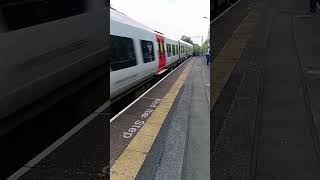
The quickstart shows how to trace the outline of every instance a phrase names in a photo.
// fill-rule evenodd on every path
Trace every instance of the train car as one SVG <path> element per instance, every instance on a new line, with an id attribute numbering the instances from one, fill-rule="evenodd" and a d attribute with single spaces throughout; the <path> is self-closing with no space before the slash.
<path id="1" fill-rule="evenodd" d="M 211 10 L 209 11 L 213 12 L 217 12 L 221 7 L 222 6 L 231 2 L 233 2 L 236 0 L 213 0 L 212 7 L 211 5 Z"/>
<path id="2" fill-rule="evenodd" d="M 186 42 L 186 47 L 187 45 L 186 50 L 187 48 L 186 53 L 187 58 L 191 57 L 193 53 L 193 45 L 189 43 Z"/>
<path id="3" fill-rule="evenodd" d="M 179 40 L 180 57 L 180 59 L 185 59 L 189 57 L 190 57 L 191 54 L 190 51 L 193 52 L 190 49 L 194 48 L 193 47 L 191 44 L 186 42 L 182 40 Z"/>
<path id="4" fill-rule="evenodd" d="M 181 58 L 185 58 L 186 54 L 179 51 L 181 45 L 186 46 L 188 45 L 184 42 L 165 36 L 163 34 L 136 21 L 122 13 L 112 8 L 110 10 L 110 40 L 111 46 L 110 53 L 111 51 L 110 82 L 110 91 L 111 101 L 120 97 L 131 91 L 140 84 L 157 74 L 160 74 L 178 63 Z"/>
<path id="5" fill-rule="evenodd" d="M 179 60 L 179 42 L 176 40 L 175 40 L 172 38 L 165 37 L 164 39 L 166 43 L 165 47 L 165 51 L 167 52 L 166 60 L 167 58 L 167 66 L 173 65 L 175 63 Z"/>
<path id="6" fill-rule="evenodd" d="M 184 60 L 186 57 L 185 52 L 184 52 L 186 44 L 184 43 L 187 43 L 181 40 L 179 40 L 179 54 L 180 52 L 179 59 L 180 59 Z"/>
<path id="7" fill-rule="evenodd" d="M 111 99 L 117 96 L 140 83 L 153 75 L 157 70 L 159 58 L 156 52 L 160 49 L 158 49 L 156 36 L 154 30 L 147 27 L 131 19 L 125 15 L 111 8 L 110 11 L 110 47 L 111 56 L 110 73 L 110 95 Z"/>
<path id="8" fill-rule="evenodd" d="M 0 56 L 1 60 L 0 71 L 0 135 L 12 127 L 24 121 L 26 117 L 16 117 L 22 109 L 31 117 L 28 108 L 34 108 L 31 112 L 37 113 L 56 102 L 60 98 L 60 94 L 67 94 L 59 92 L 61 87 L 75 81 L 84 75 L 96 68 L 106 66 L 107 48 L 106 44 L 107 16 L 108 10 L 104 0 L 71 0 L 67 1 L 55 0 L 47 0 L 27 1 L 17 0 L 15 1 L 0 1 Z"/>

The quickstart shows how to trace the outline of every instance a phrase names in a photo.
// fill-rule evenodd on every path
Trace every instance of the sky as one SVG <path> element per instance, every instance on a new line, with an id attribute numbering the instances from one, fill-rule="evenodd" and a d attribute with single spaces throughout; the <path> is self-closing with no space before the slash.
<path id="1" fill-rule="evenodd" d="M 210 18 L 210 0 L 110 0 L 110 6 L 123 13 L 139 22 L 168 36 L 173 38 L 180 39 L 182 35 L 190 36 L 194 43 L 201 44 L 201 37 L 197 38 L 194 36 L 203 36 L 203 42 L 207 39 L 209 27 L 209 19 L 202 18 L 204 17 Z"/>

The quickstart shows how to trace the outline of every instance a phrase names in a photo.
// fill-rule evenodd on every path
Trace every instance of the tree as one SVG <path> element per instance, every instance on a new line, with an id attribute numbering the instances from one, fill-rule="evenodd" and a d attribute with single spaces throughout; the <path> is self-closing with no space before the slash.
<path id="1" fill-rule="evenodd" d="M 207 52 L 208 48 L 208 40 L 206 40 L 201 46 L 202 53 L 203 52 Z"/>
<path id="2" fill-rule="evenodd" d="M 197 44 L 193 44 L 193 55 L 195 56 L 199 56 L 200 55 L 201 47 Z"/>
<path id="3" fill-rule="evenodd" d="M 186 36 L 187 35 L 182 35 L 182 37 L 180 39 L 193 45 L 194 45 L 194 44 L 190 37 Z"/>

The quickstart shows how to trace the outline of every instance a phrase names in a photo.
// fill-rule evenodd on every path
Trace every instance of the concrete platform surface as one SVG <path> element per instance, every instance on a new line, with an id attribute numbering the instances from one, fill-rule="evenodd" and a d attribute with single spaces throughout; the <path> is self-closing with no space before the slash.
<path id="1" fill-rule="evenodd" d="M 262 8 L 258 16 L 257 23 L 243 51 L 239 60 L 234 67 L 211 112 L 211 126 L 215 131 L 211 139 L 211 179 L 320 179 L 319 117 L 320 93 L 319 77 L 320 57 L 319 48 L 320 38 L 319 33 L 320 27 L 319 14 L 309 14 L 309 1 L 289 0 L 256 0 L 252 10 Z"/>
<path id="2" fill-rule="evenodd" d="M 201 179 L 206 180 L 210 179 L 209 159 L 210 155 L 210 128 L 209 107 L 208 94 L 209 70 L 209 66 L 206 65 L 204 57 L 198 57 L 194 59 L 194 64 L 175 101 L 158 135 L 139 172 L 136 177 L 136 179 L 146 180 L 153 179 L 166 179 L 170 180 L 179 179 Z"/>

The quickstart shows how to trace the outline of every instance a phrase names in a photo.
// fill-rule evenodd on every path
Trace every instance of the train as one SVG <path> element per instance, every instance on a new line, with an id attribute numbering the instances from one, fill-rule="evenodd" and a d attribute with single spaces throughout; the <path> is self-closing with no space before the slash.
<path id="1" fill-rule="evenodd" d="M 27 119 L 35 116 L 51 106 L 72 92 L 85 85 L 85 81 L 89 83 L 88 77 L 96 78 L 98 73 L 106 72 L 108 52 L 107 41 L 106 36 L 109 29 L 107 25 L 108 21 L 109 6 L 102 0 L 71 0 L 65 1 L 57 0 L 23 1 L 1 1 L 0 6 L 0 56 L 1 60 L 0 71 L 0 135 L 15 127 Z M 68 90 L 61 90 L 68 86 Z"/>
<path id="2" fill-rule="evenodd" d="M 229 0 L 213 0 L 212 7 L 211 5 L 211 10 L 209 11 L 213 12 L 216 12 L 222 5 L 228 1 Z"/>
<path id="3" fill-rule="evenodd" d="M 220 11 L 222 10 L 227 7 L 228 7 L 232 4 L 240 0 L 213 0 L 210 7 L 211 14 L 215 15 L 214 16 L 222 12 Z"/>
<path id="4" fill-rule="evenodd" d="M 166 36 L 162 33 L 142 24 L 113 8 L 110 8 L 110 51 L 111 55 L 110 74 L 110 99 L 112 100 L 128 92 L 138 85 L 154 76 L 159 75 L 193 55 L 193 45 L 183 41 Z"/>

